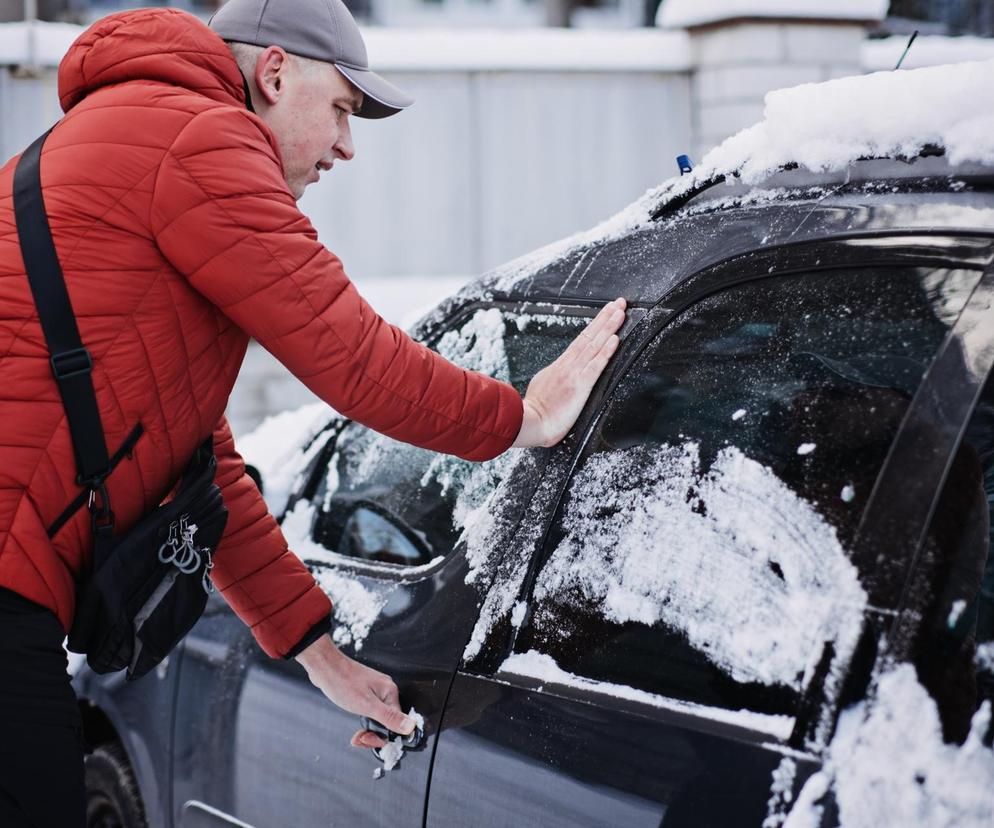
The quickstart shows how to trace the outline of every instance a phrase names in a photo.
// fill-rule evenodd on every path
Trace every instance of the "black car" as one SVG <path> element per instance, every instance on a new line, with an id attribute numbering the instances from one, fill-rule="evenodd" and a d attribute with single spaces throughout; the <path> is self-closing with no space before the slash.
<path id="1" fill-rule="evenodd" d="M 923 690 L 914 720 L 934 728 L 933 749 L 962 759 L 960 782 L 989 793 L 994 785 L 991 730 L 978 709 L 994 695 L 994 561 L 990 552 L 994 482 L 994 169 L 950 167 L 941 156 L 857 161 L 845 173 L 816 175 L 789 169 L 756 186 L 715 183 L 652 206 L 653 218 L 627 230 L 568 244 L 473 283 L 418 324 L 416 336 L 459 363 L 503 377 L 523 391 L 531 375 L 557 355 L 604 302 L 623 294 L 630 304 L 621 346 L 571 435 L 554 449 L 517 451 L 478 466 L 389 441 L 352 422 L 315 410 L 268 426 L 267 492 L 293 548 L 311 567 L 336 604 L 335 638 L 345 651 L 395 678 L 404 704 L 424 715 L 426 742 L 384 774 L 371 752 L 346 747 L 359 721 L 329 704 L 296 663 L 270 660 L 218 597 L 182 645 L 153 674 L 134 684 L 82 670 L 76 677 L 89 743 L 90 825 L 140 825 L 138 807 L 152 826 L 192 826 L 471 825 L 780 826 L 798 799 L 827 826 L 839 822 L 853 783 L 832 772 L 833 734 L 843 710 L 869 717 L 895 675 Z M 934 794 L 927 761 L 908 782 L 924 797 Z"/>

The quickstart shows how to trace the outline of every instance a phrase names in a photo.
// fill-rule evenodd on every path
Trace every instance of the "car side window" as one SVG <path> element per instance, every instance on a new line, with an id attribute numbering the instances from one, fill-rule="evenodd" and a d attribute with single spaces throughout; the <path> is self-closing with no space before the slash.
<path id="1" fill-rule="evenodd" d="M 340 432 L 324 478 L 312 502 L 318 506 L 312 538 L 330 552 L 370 561 L 408 566 L 425 565 L 453 549 L 463 529 L 472 523 L 474 512 L 501 481 L 509 461 L 507 454 L 485 463 L 474 463 L 400 443 L 356 423 L 350 423 Z M 532 376 L 560 354 L 588 320 L 583 317 L 514 314 L 497 308 L 478 309 L 439 339 L 434 348 L 455 364 L 512 383 L 522 394 Z"/>
<path id="2" fill-rule="evenodd" d="M 546 543 L 527 618 L 516 639 L 515 651 L 547 653 L 566 672 L 703 705 L 781 716 L 791 715 L 826 655 L 846 655 L 858 638 L 866 594 L 847 548 L 904 413 L 938 347 L 979 279 L 979 271 L 912 268 L 878 268 L 771 277 L 733 287 L 700 301 L 671 322 L 638 358 L 612 395 L 578 463 Z"/>
<path id="3" fill-rule="evenodd" d="M 921 620 L 912 636 L 911 653 L 920 681 L 936 702 L 945 741 L 962 743 L 969 735 L 974 715 L 984 700 L 994 700 L 994 374 L 990 376 L 949 470 L 928 529 L 912 581 L 906 613 L 911 621 Z"/>

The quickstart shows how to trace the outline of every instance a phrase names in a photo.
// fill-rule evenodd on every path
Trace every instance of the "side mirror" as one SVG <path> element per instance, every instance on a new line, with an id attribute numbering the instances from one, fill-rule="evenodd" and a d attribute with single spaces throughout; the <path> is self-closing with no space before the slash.
<path id="1" fill-rule="evenodd" d="M 386 562 L 408 566 L 418 566 L 430 562 L 432 556 L 427 544 L 412 531 L 391 517 L 366 505 L 358 504 L 350 511 L 343 528 L 339 550 L 342 554 L 365 560 Z"/>

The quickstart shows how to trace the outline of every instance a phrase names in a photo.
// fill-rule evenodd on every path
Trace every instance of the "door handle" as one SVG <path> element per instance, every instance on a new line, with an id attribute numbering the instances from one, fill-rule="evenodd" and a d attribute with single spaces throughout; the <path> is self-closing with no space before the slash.
<path id="1" fill-rule="evenodd" d="M 400 744 L 404 752 L 418 752 L 425 748 L 427 741 L 423 727 L 417 727 L 408 735 L 399 734 L 390 730 L 379 722 L 363 715 L 360 719 L 361 729 L 369 731 L 384 739 L 389 743 L 394 743 L 397 738 L 401 739 Z M 386 759 L 381 753 L 384 748 L 372 748 L 373 755 L 381 762 L 385 763 Z"/>

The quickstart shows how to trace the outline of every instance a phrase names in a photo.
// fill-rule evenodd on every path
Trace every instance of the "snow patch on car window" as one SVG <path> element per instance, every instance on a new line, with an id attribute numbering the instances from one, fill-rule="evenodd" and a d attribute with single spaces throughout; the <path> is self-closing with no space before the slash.
<path id="1" fill-rule="evenodd" d="M 544 683 L 586 690 L 716 721 L 768 734 L 785 741 L 789 737 L 795 720 L 789 716 L 756 713 L 748 710 L 730 710 L 675 700 L 624 685 L 593 680 L 564 671 L 551 656 L 531 650 L 525 653 L 514 653 L 502 663 L 497 674 L 498 679 L 516 676 L 536 679 Z"/>
<path id="2" fill-rule="evenodd" d="M 779 828 L 786 818 L 786 813 L 793 799 L 794 783 L 797 771 L 796 761 L 790 757 L 784 757 L 772 774 L 773 780 L 770 790 L 770 795 L 767 805 L 767 815 L 760 828 Z"/>
<path id="3" fill-rule="evenodd" d="M 783 828 L 819 828 L 823 809 L 819 801 L 831 789 L 838 805 L 841 828 L 877 828 L 888 825 L 922 828 L 989 828 L 994 822 L 994 751 L 983 744 L 983 737 L 990 724 L 991 702 L 986 700 L 974 717 L 970 734 L 963 745 L 943 743 L 939 713 L 933 700 L 919 683 L 913 665 L 902 664 L 879 677 L 875 696 L 844 711 L 828 751 L 824 768 L 806 782 Z"/>
<path id="4" fill-rule="evenodd" d="M 353 485 L 361 483 L 386 467 L 424 468 L 419 484 L 424 487 L 434 482 L 441 486 L 440 496 L 456 493 L 452 508 L 452 527 L 461 532 L 459 539 L 488 531 L 488 508 L 500 483 L 520 459 L 521 452 L 509 451 L 489 461 L 473 462 L 401 443 L 366 429 L 348 429 L 343 434 L 336 453 L 328 467 L 327 499 L 335 495 L 339 485 L 339 457 L 345 457 L 348 477 Z M 441 355 L 463 368 L 481 373 L 505 382 L 510 381 L 510 370 L 505 342 L 506 330 L 505 316 L 498 308 L 478 309 L 460 328 L 446 332 L 438 341 L 437 350 Z M 515 319 L 520 333 L 537 326 L 572 324 L 574 319 L 537 314 Z M 587 320 L 579 319 L 575 324 L 583 325 Z"/>
<path id="5" fill-rule="evenodd" d="M 468 663 L 479 655 L 489 634 L 500 621 L 514 612 L 531 556 L 543 536 L 545 524 L 541 517 L 550 509 L 558 490 L 554 478 L 544 478 L 526 503 L 520 508 L 502 509 L 498 507 L 509 502 L 518 487 L 516 476 L 520 473 L 522 477 L 538 474 L 540 452 L 516 450 L 508 453 L 514 458 L 506 476 L 488 499 L 469 515 L 464 533 L 466 544 L 466 557 L 469 567 L 465 582 L 477 586 L 485 595 L 473 631 L 463 653 L 464 660 Z M 519 523 L 516 516 L 524 511 L 520 524 L 524 528 L 519 532 Z M 523 619 L 524 612 L 518 610 L 519 620 Z"/>
<path id="6" fill-rule="evenodd" d="M 360 580 L 322 566 L 311 568 L 318 583 L 332 600 L 334 621 L 333 639 L 339 646 L 351 644 L 359 651 L 373 624 L 398 584 L 385 585 L 368 588 Z M 315 512 L 313 505 L 305 501 L 299 501 L 283 520 L 282 529 L 290 548 L 303 562 L 326 559 L 329 553 L 310 538 Z"/>
<path id="7" fill-rule="evenodd" d="M 722 449 L 709 470 L 703 472 L 696 442 L 677 446 L 644 446 L 591 456 L 573 481 L 564 522 L 566 533 L 539 575 L 534 594 L 538 606 L 544 601 L 594 603 L 609 621 L 663 624 L 684 634 L 691 644 L 737 681 L 782 685 L 801 690 L 809 683 L 827 642 L 834 642 L 836 653 L 846 659 L 857 641 L 867 596 L 833 529 L 810 504 L 797 496 L 770 470 L 733 447 Z"/>
<path id="8" fill-rule="evenodd" d="M 340 415 L 324 403 L 312 403 L 291 411 L 283 412 L 267 418 L 252 432 L 238 440 L 237 449 L 246 462 L 258 469 L 263 481 L 265 499 L 271 513 L 278 515 L 284 510 L 290 495 L 295 489 L 301 473 L 323 444 L 323 440 L 310 441 L 333 421 L 342 419 Z"/>
<path id="9" fill-rule="evenodd" d="M 977 646 L 975 657 L 975 663 L 979 671 L 989 673 L 994 677 L 994 642 L 986 642 Z"/>

